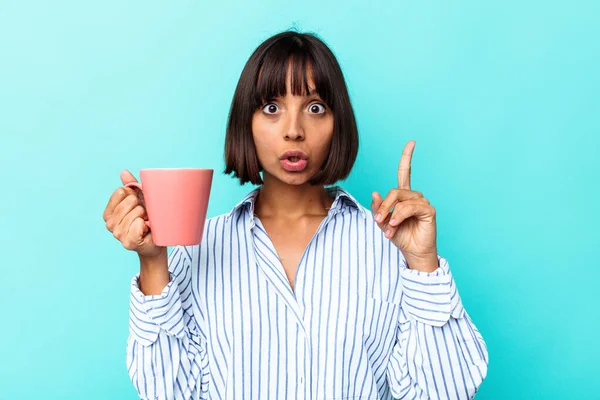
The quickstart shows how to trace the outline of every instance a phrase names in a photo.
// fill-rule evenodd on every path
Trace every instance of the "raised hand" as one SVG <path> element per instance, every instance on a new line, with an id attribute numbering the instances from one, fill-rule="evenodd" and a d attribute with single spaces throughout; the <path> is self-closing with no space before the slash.
<path id="1" fill-rule="evenodd" d="M 416 144 L 414 140 L 408 142 L 403 150 L 398 169 L 398 188 L 391 189 L 384 200 L 377 192 L 373 192 L 371 207 L 379 228 L 385 232 L 385 237 L 391 240 L 394 245 L 402 251 L 410 269 L 416 269 L 426 272 L 431 272 L 438 267 L 436 236 L 436 212 L 434 208 L 421 192 L 411 190 L 410 176 L 412 155 Z"/>

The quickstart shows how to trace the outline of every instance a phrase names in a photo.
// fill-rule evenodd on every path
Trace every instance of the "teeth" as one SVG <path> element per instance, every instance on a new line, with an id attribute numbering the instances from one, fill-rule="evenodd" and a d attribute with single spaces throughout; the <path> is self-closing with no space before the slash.
<path id="1" fill-rule="evenodd" d="M 292 157 L 291 157 L 288 159 L 292 162 L 295 162 L 299 160 L 299 158 L 294 156 Z"/>

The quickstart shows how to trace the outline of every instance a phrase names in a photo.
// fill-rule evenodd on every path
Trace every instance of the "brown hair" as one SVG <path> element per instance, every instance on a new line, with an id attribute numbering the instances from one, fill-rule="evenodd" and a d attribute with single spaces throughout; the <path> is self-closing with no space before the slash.
<path id="1" fill-rule="evenodd" d="M 309 66 L 316 92 L 332 111 L 334 118 L 334 129 L 331 141 L 330 152 L 319 172 L 309 180 L 310 184 L 330 185 L 348 176 L 354 164 L 358 150 L 358 133 L 355 118 L 342 71 L 334 55 L 324 42 L 313 34 L 284 31 L 269 38 L 259 45 L 250 57 L 243 70 L 234 93 L 227 124 L 225 144 L 225 174 L 234 174 L 243 186 L 247 181 L 257 185 L 264 183 L 259 173 L 263 169 L 258 159 L 251 129 L 253 114 L 268 100 L 286 94 L 286 77 L 289 63 L 292 63 L 291 90 L 293 95 L 303 95 L 309 92 L 307 77 L 307 70 Z"/>

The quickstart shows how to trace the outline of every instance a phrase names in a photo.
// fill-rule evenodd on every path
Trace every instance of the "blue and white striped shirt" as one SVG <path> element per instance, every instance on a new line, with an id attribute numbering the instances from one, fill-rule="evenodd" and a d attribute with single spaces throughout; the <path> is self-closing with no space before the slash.
<path id="1" fill-rule="evenodd" d="M 275 249 L 259 219 L 254 214 L 254 201 L 259 189 L 254 189 L 228 213 L 206 219 L 202 243 L 194 246 L 175 246 L 169 256 L 170 282 L 159 295 L 144 295 L 139 289 L 138 274 L 132 279 L 127 364 L 129 375 L 140 397 L 144 399 L 416 399 L 465 399 L 473 397 L 487 373 L 488 355 L 484 340 L 464 309 L 446 260 L 438 254 L 439 268 L 431 273 L 408 269 L 403 255 L 385 236 L 374 220 L 371 212 L 339 186 L 325 188 L 335 200 L 304 252 L 299 264 L 293 292 Z"/>

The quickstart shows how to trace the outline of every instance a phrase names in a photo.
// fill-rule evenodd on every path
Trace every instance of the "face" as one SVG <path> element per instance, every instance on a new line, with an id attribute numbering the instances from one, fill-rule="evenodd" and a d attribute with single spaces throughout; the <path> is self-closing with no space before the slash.
<path id="1" fill-rule="evenodd" d="M 252 121 L 252 131 L 258 157 L 263 170 L 263 180 L 273 177 L 288 184 L 295 185 L 303 184 L 319 171 L 329 153 L 334 123 L 332 111 L 320 98 L 314 90 L 314 82 L 308 76 L 308 85 L 312 93 L 305 96 L 295 96 L 291 94 L 290 75 L 289 71 L 286 84 L 287 89 L 286 96 L 268 100 L 254 113 Z M 296 158 L 280 160 L 287 150 L 299 150 L 305 153 L 306 161 L 296 161 Z"/>

